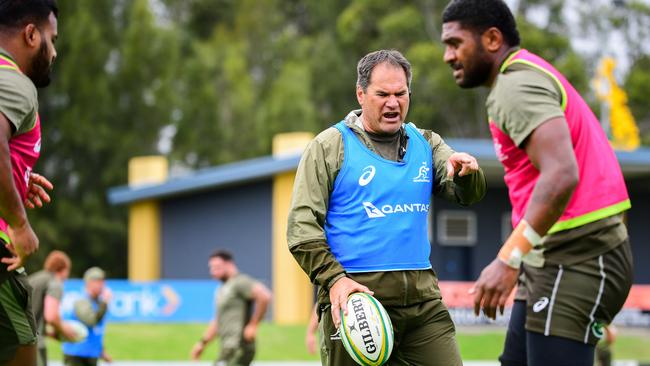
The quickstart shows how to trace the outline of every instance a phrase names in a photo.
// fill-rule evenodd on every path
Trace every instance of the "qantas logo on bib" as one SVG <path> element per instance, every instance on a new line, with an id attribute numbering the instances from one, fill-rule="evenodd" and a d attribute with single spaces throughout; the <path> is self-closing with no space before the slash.
<path id="1" fill-rule="evenodd" d="M 373 203 L 365 201 L 367 202 L 363 202 L 363 206 L 369 218 L 378 218 L 385 217 L 390 214 L 417 213 L 424 213 L 428 212 L 429 208 L 429 204 L 413 203 L 408 203 L 398 204 L 392 205 L 388 204 L 381 206 L 381 208 L 376 207 Z"/>
<path id="2" fill-rule="evenodd" d="M 540 312 L 540 311 L 544 310 L 549 303 L 549 301 L 548 297 L 543 297 L 538 300 L 538 301 L 534 303 L 533 307 L 533 311 L 536 313 Z"/>
<path id="3" fill-rule="evenodd" d="M 375 167 L 371 165 L 369 165 L 363 169 L 363 173 L 360 177 L 358 181 L 359 185 L 361 186 L 365 186 L 370 183 L 373 178 L 374 178 L 376 171 Z"/>
<path id="4" fill-rule="evenodd" d="M 369 202 L 363 202 L 363 205 L 366 212 L 369 218 L 374 218 L 385 217 L 385 214 L 384 214 L 376 207 L 371 203 Z"/>

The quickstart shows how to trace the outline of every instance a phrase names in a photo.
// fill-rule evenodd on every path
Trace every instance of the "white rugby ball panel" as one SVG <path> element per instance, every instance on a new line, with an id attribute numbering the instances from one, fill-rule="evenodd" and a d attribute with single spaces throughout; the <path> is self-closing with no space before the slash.
<path id="1" fill-rule="evenodd" d="M 75 334 L 75 338 L 70 340 L 71 342 L 76 343 L 80 342 L 84 340 L 88 337 L 88 329 L 86 325 L 79 321 L 75 320 L 68 320 L 64 322 L 66 324 L 72 328 Z"/>

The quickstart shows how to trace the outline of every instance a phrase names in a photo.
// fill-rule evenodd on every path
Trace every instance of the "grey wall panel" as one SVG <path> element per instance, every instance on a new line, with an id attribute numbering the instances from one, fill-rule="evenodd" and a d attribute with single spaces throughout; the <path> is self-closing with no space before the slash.
<path id="1" fill-rule="evenodd" d="M 451 280 L 472 281 L 476 279 L 485 265 L 489 263 L 495 256 L 501 244 L 501 226 L 502 216 L 510 210 L 506 188 L 490 188 L 484 199 L 480 202 L 469 207 L 463 207 L 442 199 L 434 198 L 432 206 L 433 212 L 433 234 L 431 262 L 441 280 Z M 470 210 L 476 212 L 477 228 L 477 243 L 472 246 L 445 246 L 438 243 L 435 231 L 439 213 L 444 210 Z"/>
<path id="2" fill-rule="evenodd" d="M 203 279 L 210 278 L 207 265 L 209 255 L 217 248 L 227 249 L 233 253 L 240 270 L 261 280 L 271 288 L 272 270 L 272 182 L 268 180 L 208 192 L 165 200 L 161 203 L 162 245 L 162 277 L 166 279 Z"/>
<path id="3" fill-rule="evenodd" d="M 645 179 L 628 182 L 628 186 L 632 207 L 627 216 L 628 224 L 628 230 L 630 237 L 634 262 L 634 283 L 641 284 L 650 284 L 650 183 L 650 179 Z"/>

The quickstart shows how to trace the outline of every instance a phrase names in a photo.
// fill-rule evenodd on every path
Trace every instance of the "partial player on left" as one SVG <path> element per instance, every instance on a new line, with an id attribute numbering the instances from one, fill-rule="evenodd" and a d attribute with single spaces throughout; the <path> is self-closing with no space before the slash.
<path id="1" fill-rule="evenodd" d="M 41 144 L 40 119 L 38 113 L 37 88 L 49 85 L 51 67 L 57 54 L 54 45 L 58 35 L 57 24 L 58 9 L 55 0 L 0 0 L 0 249 L 0 365 L 36 366 L 36 329 L 31 307 L 31 289 L 22 265 L 26 258 L 37 250 L 39 243 L 26 215 L 25 207 L 42 206 L 43 202 L 50 202 L 45 190 L 53 187 L 44 177 L 31 173 L 40 154 Z"/>

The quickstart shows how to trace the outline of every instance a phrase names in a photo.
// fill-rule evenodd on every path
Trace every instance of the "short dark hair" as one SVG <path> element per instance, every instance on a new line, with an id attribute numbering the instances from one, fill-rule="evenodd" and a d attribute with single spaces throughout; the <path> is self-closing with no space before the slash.
<path id="1" fill-rule="evenodd" d="M 520 37 L 514 17 L 512 13 L 505 2 L 501 0 L 452 0 L 445 9 L 442 17 L 444 23 L 456 21 L 460 23 L 462 27 L 472 30 L 481 34 L 489 28 L 494 27 L 500 30 L 504 37 L 505 42 L 512 47 L 519 46 L 520 42 Z"/>
<path id="2" fill-rule="evenodd" d="M 407 84 L 410 90 L 411 78 L 412 80 L 411 66 L 407 59 L 397 50 L 379 50 L 370 53 L 361 58 L 357 66 L 357 83 L 365 93 L 370 82 L 372 70 L 378 65 L 382 63 L 388 63 L 397 67 L 401 67 L 404 71 L 407 79 Z"/>
<path id="3" fill-rule="evenodd" d="M 235 261 L 233 256 L 230 252 L 226 250 L 219 249 L 215 251 L 210 255 L 210 259 L 215 258 L 220 258 L 225 261 L 227 262 L 231 262 Z"/>
<path id="4" fill-rule="evenodd" d="M 58 18 L 58 9 L 56 0 L 0 0 L 0 30 L 6 30 L 20 28 L 30 23 L 39 26 L 45 23 L 52 12 Z"/>

